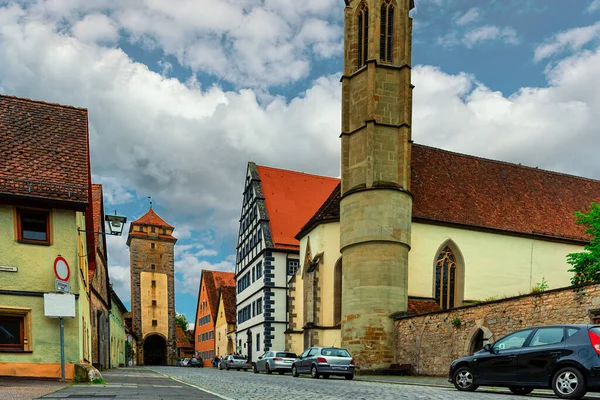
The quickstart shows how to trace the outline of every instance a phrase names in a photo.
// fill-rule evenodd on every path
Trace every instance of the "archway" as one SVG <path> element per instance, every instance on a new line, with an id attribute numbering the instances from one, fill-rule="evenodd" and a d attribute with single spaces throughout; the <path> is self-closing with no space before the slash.
<path id="1" fill-rule="evenodd" d="M 164 338 L 158 335 L 149 335 L 144 341 L 143 349 L 144 351 L 144 365 L 167 365 L 166 350 L 166 342 Z"/>
<path id="2" fill-rule="evenodd" d="M 469 352 L 470 356 L 471 355 L 478 351 L 482 349 L 485 343 L 485 340 L 484 333 L 480 328 L 473 337 L 471 341 Z"/>

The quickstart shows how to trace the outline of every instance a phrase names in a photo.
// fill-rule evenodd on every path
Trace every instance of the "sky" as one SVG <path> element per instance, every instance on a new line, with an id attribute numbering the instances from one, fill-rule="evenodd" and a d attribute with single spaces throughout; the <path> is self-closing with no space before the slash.
<path id="1" fill-rule="evenodd" d="M 0 0 L 0 93 L 88 108 L 93 181 L 104 186 L 106 212 L 117 210 L 131 221 L 146 213 L 152 195 L 155 211 L 175 228 L 176 311 L 194 321 L 201 269 L 232 271 L 247 162 L 335 177 L 340 175 L 340 151 L 343 0 Z M 416 0 L 413 16 L 413 138 L 415 142 L 464 153 L 593 178 L 600 179 L 598 116 L 600 112 L 600 0 Z M 129 307 L 129 253 L 125 237 L 108 237 L 109 277 L 122 300 Z"/>

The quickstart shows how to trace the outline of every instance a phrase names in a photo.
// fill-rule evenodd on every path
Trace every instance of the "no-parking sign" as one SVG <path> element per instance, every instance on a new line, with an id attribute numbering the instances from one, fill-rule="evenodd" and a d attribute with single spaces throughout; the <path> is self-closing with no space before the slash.
<path id="1" fill-rule="evenodd" d="M 59 255 L 56 258 L 54 262 L 54 271 L 56 279 L 56 284 L 55 282 L 57 292 L 70 293 L 70 285 L 69 281 L 70 275 L 70 269 L 68 263 L 65 258 Z"/>

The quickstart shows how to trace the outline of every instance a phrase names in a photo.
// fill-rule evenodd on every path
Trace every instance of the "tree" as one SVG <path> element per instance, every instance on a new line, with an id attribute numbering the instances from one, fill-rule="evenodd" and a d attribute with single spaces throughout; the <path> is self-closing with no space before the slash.
<path id="1" fill-rule="evenodd" d="M 185 333 L 186 332 L 188 331 L 188 322 L 184 314 L 176 314 L 175 321 L 177 325 L 181 326 L 181 327 Z"/>
<path id="2" fill-rule="evenodd" d="M 591 240 L 589 244 L 584 247 L 584 251 L 579 253 L 572 253 L 567 255 L 567 262 L 574 267 L 568 271 L 575 273 L 570 282 L 574 285 L 600 281 L 600 205 L 593 202 L 587 214 L 579 212 L 575 212 L 576 224 L 586 226 L 585 233 L 591 236 Z"/>

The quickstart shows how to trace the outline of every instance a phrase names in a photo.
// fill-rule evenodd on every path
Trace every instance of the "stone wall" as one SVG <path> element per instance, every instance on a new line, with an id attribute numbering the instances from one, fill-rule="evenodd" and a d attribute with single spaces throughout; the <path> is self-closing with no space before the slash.
<path id="1" fill-rule="evenodd" d="M 593 323 L 594 318 L 600 314 L 600 283 L 559 289 L 457 308 L 452 310 L 414 316 L 402 317 L 396 321 L 397 334 L 396 362 L 400 364 L 411 364 L 414 373 L 418 375 L 433 375 L 446 376 L 450 363 L 457 358 L 472 354 L 474 342 L 480 330 L 487 343 L 492 343 L 511 332 L 531 326 L 572 323 Z"/>

